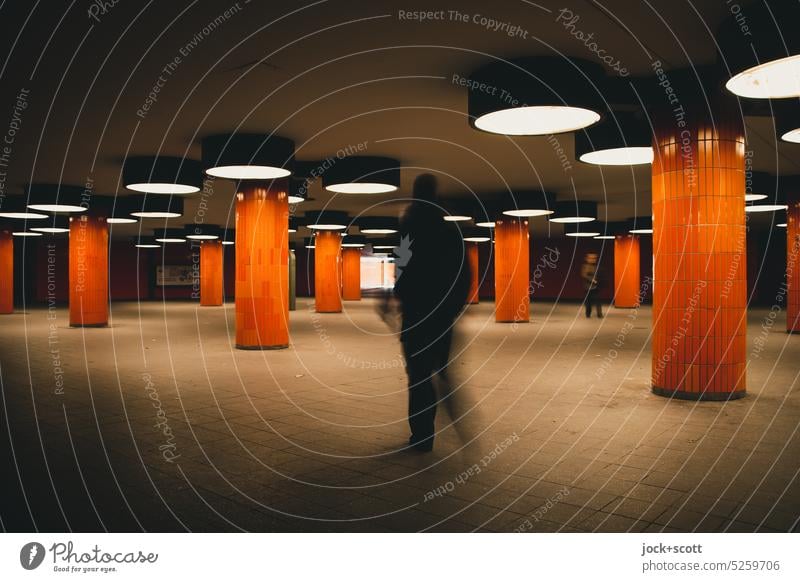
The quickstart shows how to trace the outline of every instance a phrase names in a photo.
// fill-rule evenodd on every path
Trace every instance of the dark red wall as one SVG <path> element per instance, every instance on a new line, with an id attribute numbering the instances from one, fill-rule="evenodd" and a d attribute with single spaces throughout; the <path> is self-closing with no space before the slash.
<path id="1" fill-rule="evenodd" d="M 564 237 L 531 240 L 530 274 L 533 292 L 532 296 L 533 300 L 555 300 L 582 301 L 586 293 L 579 273 L 586 252 L 596 252 L 600 257 L 600 271 L 602 278 L 600 294 L 604 300 L 610 301 L 613 294 L 613 241 Z M 479 245 L 481 288 L 480 297 L 491 300 L 494 296 L 494 269 L 491 243 Z M 641 239 L 641 279 L 652 276 L 652 240 L 644 235 Z M 647 304 L 651 299 L 651 286 L 648 286 L 644 299 Z"/>
<path id="2" fill-rule="evenodd" d="M 584 254 L 591 250 L 600 254 L 604 282 L 600 292 L 605 301 L 610 301 L 613 290 L 613 242 L 562 237 L 547 239 L 531 239 L 531 276 L 542 286 L 534 285 L 533 300 L 553 300 L 582 301 L 584 292 L 579 273 Z M 192 250 L 189 245 L 177 244 L 154 250 L 136 249 L 127 241 L 112 241 L 110 257 L 110 291 L 112 300 L 191 299 L 192 287 L 155 288 L 155 266 L 161 263 L 191 265 Z M 54 282 L 53 295 L 57 303 L 66 303 L 68 295 L 68 281 L 67 238 L 62 236 L 51 237 L 46 236 L 33 239 L 15 239 L 15 302 L 21 306 L 23 298 L 40 304 L 48 301 L 48 244 L 54 245 Z M 747 256 L 748 289 L 752 305 L 771 305 L 781 298 L 786 258 L 785 230 L 775 229 L 764 233 L 748 235 Z M 296 249 L 297 265 L 297 295 L 303 297 L 313 297 L 314 266 L 313 252 L 301 247 Z M 494 275 L 490 244 L 481 244 L 479 248 L 481 285 L 480 296 L 484 299 L 492 299 L 494 294 Z M 235 284 L 235 246 L 225 246 L 225 297 L 233 300 Z M 652 275 L 652 241 L 650 236 L 641 236 L 641 274 L 643 279 Z M 556 269 L 549 266 L 557 254 Z M 650 302 L 651 296 L 649 292 L 645 297 L 645 303 Z"/>

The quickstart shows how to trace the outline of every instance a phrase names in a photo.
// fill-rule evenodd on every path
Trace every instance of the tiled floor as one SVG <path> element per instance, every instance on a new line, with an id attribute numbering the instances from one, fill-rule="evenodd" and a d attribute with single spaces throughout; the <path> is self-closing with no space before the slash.
<path id="1" fill-rule="evenodd" d="M 491 303 L 470 307 L 459 329 L 458 357 L 452 366 L 460 385 L 437 418 L 440 431 L 433 454 L 403 451 L 407 436 L 405 375 L 397 339 L 378 317 L 370 300 L 346 304 L 345 314 L 314 315 L 310 300 L 300 300 L 291 322 L 293 346 L 288 350 L 255 352 L 232 348 L 233 307 L 201 308 L 185 303 L 113 304 L 113 325 L 106 329 L 69 329 L 65 309 L 32 308 L 0 319 L 0 358 L 3 398 L 3 466 L 2 527 L 9 530 L 39 530 L 473 531 L 797 531 L 800 512 L 800 394 L 796 380 L 800 365 L 800 337 L 782 333 L 783 316 L 772 322 L 766 309 L 750 311 L 748 398 L 726 403 L 675 402 L 652 395 L 648 390 L 650 310 L 611 310 L 604 321 L 583 319 L 578 306 L 535 303 L 530 325 L 494 324 Z M 56 389 L 63 372 L 63 395 Z"/>

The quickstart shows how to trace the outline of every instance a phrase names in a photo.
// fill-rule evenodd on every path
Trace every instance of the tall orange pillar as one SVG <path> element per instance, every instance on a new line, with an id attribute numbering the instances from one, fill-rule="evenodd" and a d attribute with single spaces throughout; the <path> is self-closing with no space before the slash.
<path id="1" fill-rule="evenodd" d="M 208 240 L 202 242 L 200 246 L 200 306 L 219 306 L 223 304 L 223 247 L 221 241 L 217 240 Z"/>
<path id="2" fill-rule="evenodd" d="M 361 268 L 361 248 L 344 248 L 342 251 L 342 300 L 361 300 Z"/>
<path id="3" fill-rule="evenodd" d="M 787 198 L 787 226 L 786 230 L 787 248 L 787 264 L 786 269 L 787 291 L 787 333 L 800 333 L 800 210 L 800 194 L 793 192 L 789 192 Z"/>
<path id="4" fill-rule="evenodd" d="M 341 282 L 341 236 L 338 231 L 320 230 L 315 237 L 315 304 L 317 313 L 336 313 L 342 311 Z"/>
<path id="5" fill-rule="evenodd" d="M 13 313 L 13 309 L 14 253 L 13 238 L 11 230 L 4 229 L 0 229 L 0 314 L 9 314 Z"/>
<path id="6" fill-rule="evenodd" d="M 289 346 L 288 305 L 288 189 L 289 183 L 286 178 L 267 182 L 255 181 L 240 181 L 236 204 L 236 266 L 235 304 L 236 316 L 236 347 L 240 349 L 260 350 L 285 348 Z"/>
<path id="7" fill-rule="evenodd" d="M 478 243 L 466 241 L 467 248 L 467 259 L 470 270 L 470 287 L 468 297 L 468 303 L 473 304 L 479 303 L 479 276 L 478 272 L 479 268 L 479 254 Z"/>
<path id="8" fill-rule="evenodd" d="M 614 244 L 614 274 L 615 278 L 614 295 L 614 305 L 618 308 L 634 308 L 639 306 L 640 292 L 640 244 L 639 237 L 632 234 L 616 236 Z"/>
<path id="9" fill-rule="evenodd" d="M 495 222 L 495 282 L 496 322 L 529 322 L 529 252 L 529 240 L 528 219 L 504 216 Z"/>
<path id="10" fill-rule="evenodd" d="M 89 212 L 70 216 L 69 249 L 69 305 L 70 327 L 101 327 L 108 325 L 109 303 L 109 288 L 108 284 L 109 266 L 109 256 L 108 252 L 109 238 L 108 224 L 105 216 Z"/>
<path id="11" fill-rule="evenodd" d="M 656 112 L 654 138 L 655 159 L 652 168 L 654 281 L 653 300 L 652 383 L 654 393 L 664 396 L 700 400 L 722 400 L 743 397 L 746 387 L 746 284 L 744 135 L 740 114 L 733 101 L 708 103 L 699 100 L 683 104 L 684 115 L 676 122 L 674 110 Z"/>

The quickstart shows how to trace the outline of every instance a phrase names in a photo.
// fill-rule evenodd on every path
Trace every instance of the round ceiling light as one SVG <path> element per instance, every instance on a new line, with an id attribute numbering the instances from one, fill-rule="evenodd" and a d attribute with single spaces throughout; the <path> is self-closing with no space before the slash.
<path id="1" fill-rule="evenodd" d="M 761 204 L 759 205 L 747 205 L 745 208 L 745 212 L 751 213 L 770 212 L 774 212 L 788 209 L 788 205 L 782 204 Z"/>
<path id="2" fill-rule="evenodd" d="M 800 55 L 793 55 L 752 67 L 732 77 L 726 84 L 726 88 L 737 96 L 749 98 L 768 99 L 776 99 L 800 96 Z"/>
<path id="3" fill-rule="evenodd" d="M 745 194 L 744 198 L 745 202 L 751 202 L 766 199 L 768 195 L 762 194 Z"/>
<path id="4" fill-rule="evenodd" d="M 207 241 L 208 240 L 218 240 L 222 235 L 222 230 L 218 225 L 202 223 L 204 224 L 196 224 L 186 225 L 184 228 L 184 235 L 186 239 L 191 240 Z"/>
<path id="5" fill-rule="evenodd" d="M 584 163 L 603 166 L 629 166 L 653 163 L 654 151 L 652 145 L 652 134 L 649 121 L 641 110 L 611 110 L 603 121 L 574 134 L 574 157 Z"/>
<path id="6" fill-rule="evenodd" d="M 46 222 L 42 223 L 35 222 L 36 226 L 31 226 L 28 230 L 35 232 L 39 232 L 47 234 L 60 234 L 69 232 L 69 220 L 65 217 L 57 215 L 49 217 Z"/>
<path id="7" fill-rule="evenodd" d="M 327 191 L 343 194 L 382 194 L 396 191 L 400 185 L 400 164 L 398 160 L 392 158 L 379 156 L 349 156 L 341 158 L 337 158 L 333 163 L 322 175 L 322 184 Z"/>
<path id="8" fill-rule="evenodd" d="M 345 235 L 342 241 L 341 246 L 344 248 L 362 248 L 366 246 L 366 237 L 358 235 Z"/>
<path id="9" fill-rule="evenodd" d="M 385 235 L 398 233 L 399 228 L 399 222 L 397 218 L 390 217 L 368 216 L 359 216 L 355 221 L 359 228 L 360 234 L 379 235 Z"/>
<path id="10" fill-rule="evenodd" d="M 476 128 L 490 133 L 519 136 L 526 135 L 548 135 L 573 131 L 592 125 L 601 119 L 600 115 L 593 111 L 583 108 L 563 106 L 528 106 L 508 109 L 485 114 L 475 120 L 474 124 Z"/>
<path id="11" fill-rule="evenodd" d="M 19 231 L 15 232 L 12 232 L 12 236 L 21 237 L 30 237 L 43 236 L 43 234 L 39 232 Z"/>
<path id="12" fill-rule="evenodd" d="M 458 215 L 448 214 L 443 217 L 445 221 L 450 222 L 464 222 L 472 220 L 472 217 L 465 215 Z"/>
<path id="13" fill-rule="evenodd" d="M 551 222 L 565 224 L 571 224 L 589 222 L 596 220 L 597 216 L 597 203 L 592 201 L 566 200 L 556 203 L 554 216 L 548 219 Z"/>
<path id="14" fill-rule="evenodd" d="M 271 180 L 290 176 L 294 163 L 294 141 L 275 135 L 238 133 L 236 134 L 221 134 L 208 136 L 202 140 L 202 158 L 208 174 L 215 177 L 236 180 Z"/>
<path id="15" fill-rule="evenodd" d="M 553 210 L 541 209 L 519 209 L 515 210 L 511 210 L 503 211 L 503 214 L 510 216 L 517 217 L 532 217 L 547 216 L 552 214 L 555 212 Z M 492 222 L 492 227 L 494 224 Z"/>
<path id="16" fill-rule="evenodd" d="M 33 212 L 28 209 L 26 201 L 23 196 L 15 195 L 11 195 L 0 198 L 0 218 L 5 218 L 19 220 L 40 220 L 49 218 L 48 214 Z"/>
<path id="17" fill-rule="evenodd" d="M 627 227 L 630 234 L 653 234 L 653 227 L 652 216 L 638 216 L 628 219 Z"/>
<path id="18" fill-rule="evenodd" d="M 757 10 L 747 10 L 746 27 L 746 40 L 744 39 L 742 25 L 744 12 L 731 10 L 729 15 L 722 23 L 716 35 L 719 49 L 719 61 L 732 75 L 725 85 L 730 92 L 741 97 L 760 99 L 778 99 L 800 96 L 800 35 L 792 34 L 789 27 L 800 21 L 800 3 L 792 1 L 763 3 Z"/>
<path id="19" fill-rule="evenodd" d="M 468 90 L 468 109 L 470 124 L 477 129 L 495 134 L 512 135 L 547 135 L 573 131 L 592 125 L 601 119 L 602 101 L 599 88 L 605 73 L 600 65 L 577 59 L 563 59 L 552 57 L 532 57 L 490 63 L 473 72 L 465 85 Z"/>
<path id="20" fill-rule="evenodd" d="M 494 228 L 495 226 L 495 222 L 493 221 L 489 221 L 487 222 L 480 222 L 476 223 L 477 228 L 478 227 L 487 228 Z"/>
<path id="21" fill-rule="evenodd" d="M 564 231 L 565 236 L 581 238 L 593 238 L 603 234 L 597 227 L 597 225 L 585 226 L 577 224 L 565 224 Z"/>
<path id="22" fill-rule="evenodd" d="M 92 192 L 79 186 L 60 184 L 34 183 L 26 185 L 26 192 L 28 197 L 27 204 L 29 209 L 36 211 L 56 213 L 78 213 L 87 211 L 93 198 Z"/>
<path id="23" fill-rule="evenodd" d="M 393 192 L 397 190 L 398 187 L 380 183 L 364 182 L 366 183 L 336 184 L 326 187 L 326 190 L 336 193 L 347 194 L 377 194 Z"/>
<path id="24" fill-rule="evenodd" d="M 784 133 L 781 137 L 782 140 L 787 142 L 794 143 L 800 143 L 800 128 L 795 128 Z"/>
<path id="25" fill-rule="evenodd" d="M 616 237 L 613 235 L 605 235 L 599 234 L 599 235 L 592 237 L 599 240 L 614 240 Z"/>
<path id="26" fill-rule="evenodd" d="M 775 225 L 781 228 L 785 228 L 787 227 L 787 223 L 779 223 Z"/>
<path id="27" fill-rule="evenodd" d="M 350 225 L 350 220 L 347 214 L 343 212 L 330 210 L 319 210 L 321 211 L 306 212 L 304 216 L 304 223 L 306 227 L 312 230 L 323 230 L 327 231 L 338 230 L 344 230 Z"/>
<path id="28" fill-rule="evenodd" d="M 155 242 L 164 243 L 182 243 L 186 242 L 185 233 L 183 229 L 171 228 L 167 228 L 163 229 L 154 229 L 154 238 Z"/>
<path id="29" fill-rule="evenodd" d="M 199 161 L 169 156 L 130 156 L 123 162 L 123 182 L 128 190 L 144 193 L 172 195 L 185 195 L 199 192 L 202 185 L 202 167 Z"/>
<path id="30" fill-rule="evenodd" d="M 130 215 L 141 218 L 176 218 L 182 216 L 184 209 L 184 201 L 183 197 L 171 196 L 136 195 L 127 197 L 123 199 L 129 205 L 127 209 Z"/>
<path id="31" fill-rule="evenodd" d="M 624 147 L 599 150 L 582 154 L 579 158 L 581 162 L 597 165 L 628 166 L 631 165 L 650 164 L 653 162 L 654 154 L 652 146 L 638 146 L 636 147 Z"/>

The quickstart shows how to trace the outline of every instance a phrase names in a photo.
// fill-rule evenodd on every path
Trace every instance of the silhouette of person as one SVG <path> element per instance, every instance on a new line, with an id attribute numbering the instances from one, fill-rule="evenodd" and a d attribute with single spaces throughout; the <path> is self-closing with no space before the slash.
<path id="1" fill-rule="evenodd" d="M 422 174 L 414 181 L 413 200 L 401 219 L 400 230 L 401 238 L 411 243 L 406 264 L 398 265 L 399 273 L 394 289 L 395 296 L 399 299 L 402 318 L 400 337 L 406 362 L 409 386 L 409 423 L 411 431 L 409 445 L 420 451 L 431 451 L 433 446 L 437 398 L 433 380 L 435 376 L 447 384 L 447 367 L 449 362 L 454 322 L 466 304 L 469 288 L 470 274 L 463 240 L 456 225 L 444 220 L 444 213 L 437 203 L 437 183 L 434 175 Z"/>
<path id="2" fill-rule="evenodd" d="M 596 305 L 597 318 L 603 318 L 601 302 L 599 296 L 599 288 L 602 282 L 601 275 L 598 264 L 598 255 L 593 252 L 585 253 L 584 261 L 581 270 L 581 277 L 583 281 L 585 290 L 585 296 L 584 300 L 586 317 L 591 318 L 592 307 Z"/>

